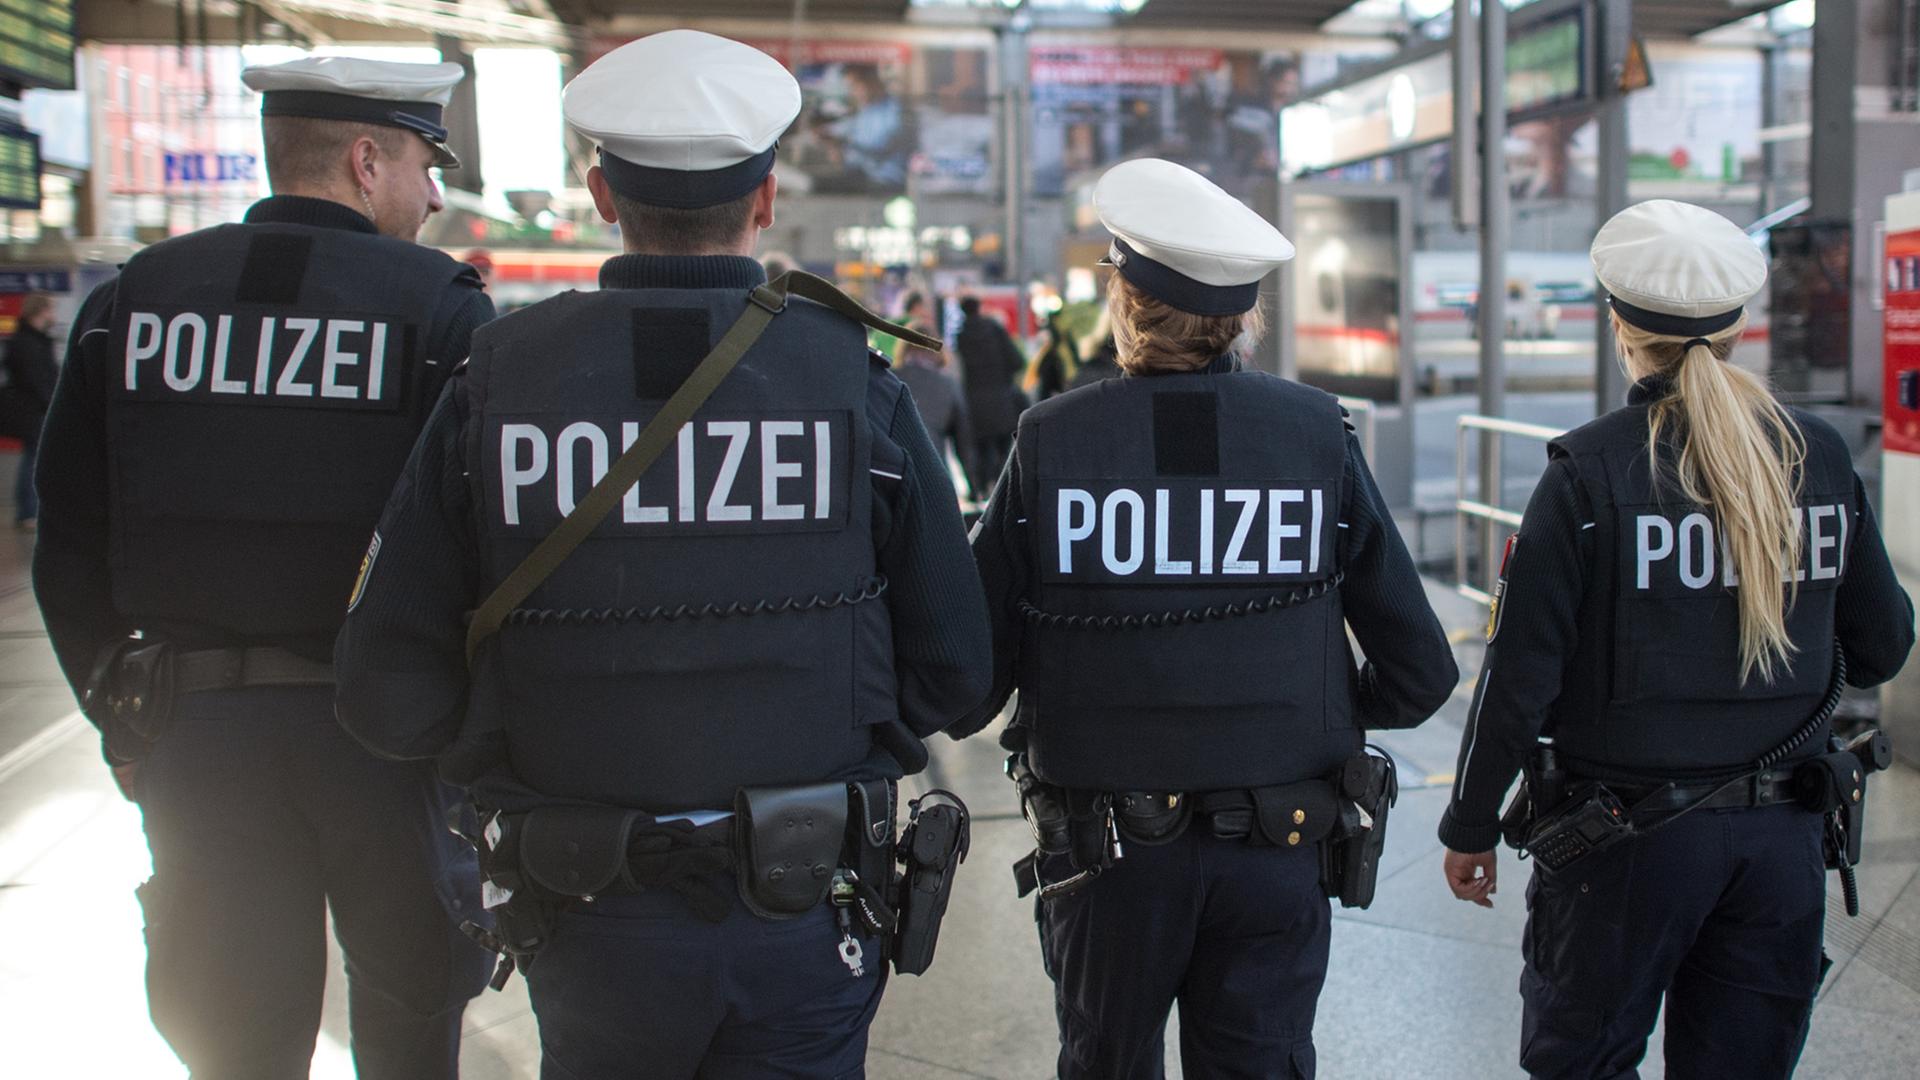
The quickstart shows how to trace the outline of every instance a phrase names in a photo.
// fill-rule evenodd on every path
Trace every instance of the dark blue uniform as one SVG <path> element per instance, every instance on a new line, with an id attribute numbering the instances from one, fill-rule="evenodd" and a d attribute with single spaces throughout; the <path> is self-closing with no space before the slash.
<path id="1" fill-rule="evenodd" d="M 1551 736 L 1569 779 L 1596 779 L 1630 793 L 1664 781 L 1707 783 L 1745 771 L 1815 715 L 1828 682 L 1834 639 L 1844 648 L 1848 683 L 1871 687 L 1898 672 L 1914 640 L 1912 606 L 1897 584 L 1872 513 L 1841 438 L 1826 423 L 1795 411 L 1808 446 L 1800 487 L 1803 551 L 1787 625 L 1795 649 L 1789 669 L 1740 682 L 1733 574 L 1704 510 L 1650 481 L 1647 464 L 1648 407 L 1669 392 L 1664 381 L 1647 378 L 1633 388 L 1627 406 L 1557 440 L 1508 560 L 1506 584 L 1461 752 L 1453 800 L 1438 833 L 1450 850 L 1476 854 L 1497 846 L 1500 803 L 1540 735 Z M 1701 809 L 1551 873 L 1537 866 L 1527 893 L 1530 915 L 1524 942 L 1522 1065 L 1537 1077 L 1604 1078 L 1633 1075 L 1665 997 L 1669 1076 L 1785 1077 L 1798 1060 L 1821 975 L 1825 894 L 1820 815 L 1785 803 L 1757 807 Z M 1794 757 L 1820 752 L 1829 734 L 1822 729 Z"/>
<path id="2" fill-rule="evenodd" d="M 149 748 L 108 731 L 108 761 L 133 766 L 155 873 L 140 890 L 149 947 L 148 987 L 155 1024 L 197 1077 L 305 1077 L 321 1019 L 327 910 L 347 960 L 353 1052 L 359 1076 L 410 1080 L 455 1074 L 463 1004 L 484 986 L 488 957 L 456 929 L 478 906 L 477 866 L 443 827 L 451 795 L 426 764 L 377 761 L 334 723 L 327 661 L 365 537 L 433 397 L 493 309 L 474 276 L 439 253 L 380 237 L 364 216 L 324 200 L 274 196 L 249 209 L 245 224 L 208 230 L 147 249 L 85 303 L 44 432 L 38 482 L 43 501 L 33 583 L 64 673 L 79 692 L 100 649 L 138 629 L 188 655 L 233 659 L 231 685 L 179 693 L 170 724 Z M 243 657 L 314 671 L 310 685 L 255 684 Z"/>
<path id="3" fill-rule="evenodd" d="M 1242 372 L 1224 357 L 1202 372 L 1111 380 L 1054 397 L 1025 414 L 1013 456 L 973 539 L 994 625 L 995 690 L 965 726 L 983 727 L 1019 689 L 1019 710 L 1003 741 L 1026 754 L 1039 780 L 1076 793 L 1173 792 L 1204 808 L 1206 795 L 1316 783 L 1361 749 L 1365 729 L 1417 726 L 1447 699 L 1458 677 L 1450 650 L 1359 449 L 1331 396 L 1257 372 Z M 1060 1076 L 1104 1079 L 1161 1076 L 1167 1013 L 1179 1001 L 1183 1068 L 1188 1077 L 1313 1076 L 1312 1022 L 1327 963 L 1331 916 L 1314 825 L 1300 809 L 1264 844 L 1218 837 L 1203 808 L 1175 839 L 1154 845 L 1122 838 L 1123 856 L 1083 888 L 1039 903 L 1040 932 L 1061 1030 Z M 1041 877 L 1058 883 L 1074 872 L 1065 855 L 1044 862 Z M 1369 660 L 1356 667 L 1344 628 L 1350 624 Z"/>
<path id="4" fill-rule="evenodd" d="M 764 271 L 747 257 L 622 255 L 602 267 L 600 292 L 565 295 L 505 317 L 476 337 L 473 362 L 445 393 L 383 517 L 367 583 L 338 640 L 341 722 L 378 753 L 398 757 L 442 756 L 487 807 L 517 812 L 567 803 L 723 820 L 739 788 L 898 778 L 926 767 L 924 739 L 944 728 L 985 693 L 988 647 L 982 601 L 950 482 L 903 385 L 865 351 L 856 323 L 795 298 L 594 537 L 570 556 L 467 667 L 464 617 L 560 519 L 678 384 L 739 314 Z M 837 952 L 843 933 L 826 904 L 784 922 L 750 913 L 730 877 L 705 879 L 718 910 L 672 889 L 574 899 L 527 973 L 548 1076 L 859 1076 L 886 969 L 873 942 L 858 973 Z"/>

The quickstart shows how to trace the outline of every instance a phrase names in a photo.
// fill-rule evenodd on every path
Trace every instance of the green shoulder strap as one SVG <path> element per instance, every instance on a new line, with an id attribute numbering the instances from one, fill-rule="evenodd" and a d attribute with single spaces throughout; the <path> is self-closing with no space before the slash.
<path id="1" fill-rule="evenodd" d="M 784 311 L 790 295 L 803 297 L 882 333 L 933 350 L 943 347 L 937 340 L 874 315 L 826 280 L 796 269 L 752 290 L 745 310 L 594 487 L 472 613 L 466 640 L 466 656 L 470 665 L 480 645 L 500 629 L 508 615 L 563 563 L 606 517 L 660 455 L 758 339 L 775 316 Z"/>

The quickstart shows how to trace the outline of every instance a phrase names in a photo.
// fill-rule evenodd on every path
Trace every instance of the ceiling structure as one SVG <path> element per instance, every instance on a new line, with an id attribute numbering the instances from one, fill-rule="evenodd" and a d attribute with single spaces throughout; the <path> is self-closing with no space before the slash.
<path id="1" fill-rule="evenodd" d="M 80 0 L 77 14 L 81 38 L 104 41 L 173 41 L 185 25 L 190 37 L 216 41 L 250 40 L 249 15 L 256 33 L 264 13 L 270 30 L 277 23 L 312 41 L 419 39 L 422 34 L 447 33 L 475 43 L 561 45 L 570 38 L 591 36 L 597 28 L 627 20 L 654 23 L 673 20 L 746 19 L 800 22 L 995 26 L 1013 17 L 1004 3 L 916 5 L 906 0 L 465 0 L 245 0 L 194 0 L 190 19 L 180 19 L 181 0 Z M 1035 26 L 1077 25 L 1156 30 L 1314 32 L 1352 6 L 1354 0 L 1147 0 L 1137 12 L 1072 16 L 1035 8 L 1031 13 Z M 1635 31 L 1648 38 L 1689 38 L 1778 5 L 1778 0 L 1634 0 Z"/>

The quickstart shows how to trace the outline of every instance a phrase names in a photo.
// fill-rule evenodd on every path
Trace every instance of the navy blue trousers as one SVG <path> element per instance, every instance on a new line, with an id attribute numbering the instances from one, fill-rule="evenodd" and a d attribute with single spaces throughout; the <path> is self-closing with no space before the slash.
<path id="1" fill-rule="evenodd" d="M 887 974 L 875 941 L 863 941 L 865 973 L 855 978 L 836 950 L 842 938 L 833 907 L 825 904 L 793 920 L 762 920 L 744 908 L 730 879 L 718 883 L 733 904 L 724 922 L 711 923 L 696 915 L 682 898 L 669 890 L 603 898 L 562 913 L 551 939 L 526 974 L 541 1039 L 543 1080 L 613 1080 L 641 1076 L 653 1080 L 833 1080 L 864 1077 L 868 1029 L 882 996 Z"/>
<path id="2" fill-rule="evenodd" d="M 1666 1075 L 1672 1080 L 1703 1078 L 1762 1080 L 1791 1076 L 1806 1039 L 1813 1001 L 1822 977 L 1825 892 L 1820 816 L 1789 805 L 1761 809 L 1694 812 L 1656 833 L 1618 844 L 1554 874 L 1536 868 L 1527 893 L 1530 914 L 1524 938 L 1522 1066 L 1535 1078 L 1602 1080 L 1635 1077 L 1664 996 Z"/>
<path id="3" fill-rule="evenodd" d="M 1126 843 L 1123 857 L 1089 886 L 1039 906 L 1042 953 L 1055 986 L 1061 1049 L 1057 1069 L 1062 1080 L 1157 1080 L 1164 1075 L 1164 1031 L 1172 1004 L 1179 1002 L 1182 1070 L 1188 1079 L 1309 1080 L 1316 1070 L 1312 1030 L 1329 954 L 1331 910 L 1321 885 L 1318 849 L 1261 847 L 1213 838 L 1201 822 L 1170 843 L 1154 846 Z M 1063 858 L 1048 860 L 1047 879 L 1055 882 L 1072 873 Z"/>
<path id="4" fill-rule="evenodd" d="M 149 1001 L 154 1024 L 198 1080 L 307 1078 L 321 1021 L 328 909 L 346 962 L 351 1050 L 361 1080 L 429 1080 L 456 1077 L 461 1014 L 486 981 L 491 957 L 457 931 L 458 919 L 479 911 L 477 864 L 472 851 L 446 831 L 444 813 L 453 796 L 426 764 L 379 761 L 345 734 L 333 719 L 331 686 L 235 689 L 182 696 L 174 720 L 138 773 L 137 790 L 155 870 L 139 891 L 147 925 Z"/>

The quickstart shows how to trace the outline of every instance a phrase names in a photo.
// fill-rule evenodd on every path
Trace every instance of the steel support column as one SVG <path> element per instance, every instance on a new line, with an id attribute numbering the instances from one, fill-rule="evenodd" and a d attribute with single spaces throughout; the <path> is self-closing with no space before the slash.
<path id="1" fill-rule="evenodd" d="M 1595 229 L 1628 205 L 1628 161 L 1630 152 L 1626 95 L 1619 88 L 1631 43 L 1632 0 L 1595 0 L 1598 19 L 1599 55 L 1596 121 L 1598 140 L 1597 180 L 1595 198 Z M 1595 413 L 1603 414 L 1623 405 L 1627 380 L 1616 354 L 1610 319 L 1603 309 L 1595 317 Z"/>
<path id="2" fill-rule="evenodd" d="M 1482 416 L 1505 416 L 1506 274 L 1510 232 L 1510 201 L 1505 153 L 1507 126 L 1506 93 L 1507 13 L 1503 3 L 1483 3 L 1480 18 L 1480 246 L 1478 410 Z M 1480 439 L 1480 499 L 1499 506 L 1502 492 L 1500 449 L 1497 437 L 1488 432 Z M 1501 543 L 1498 529 L 1486 528 L 1482 567 L 1496 567 Z"/>

